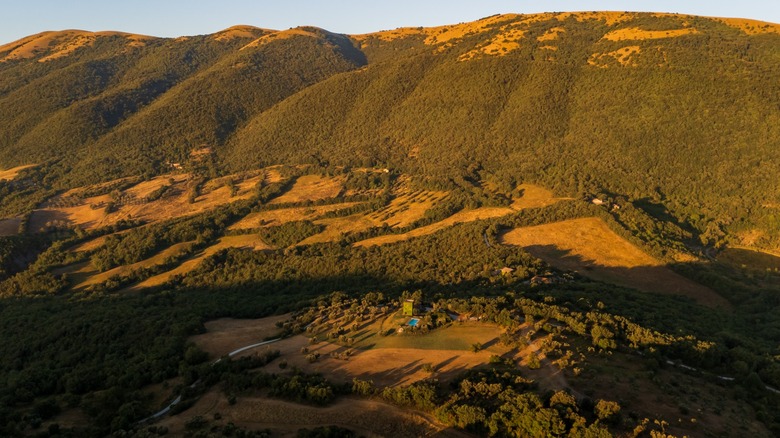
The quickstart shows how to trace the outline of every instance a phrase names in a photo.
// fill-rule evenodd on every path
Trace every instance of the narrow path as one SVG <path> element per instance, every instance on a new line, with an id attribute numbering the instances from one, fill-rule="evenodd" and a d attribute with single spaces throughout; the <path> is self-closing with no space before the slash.
<path id="1" fill-rule="evenodd" d="M 169 405 L 157 412 L 135 423 L 139 424 L 155 420 L 169 413 L 175 406 L 181 402 L 183 396 L 178 395 Z M 283 338 L 277 338 L 270 340 L 261 342 L 242 347 L 228 353 L 227 357 L 232 357 L 242 352 L 261 346 L 273 343 L 281 340 Z M 190 389 L 194 387 L 201 381 L 199 380 L 190 385 Z M 212 363 L 212 366 L 220 362 L 222 359 L 221 357 Z"/>
<path id="2" fill-rule="evenodd" d="M 666 364 L 678 367 L 689 371 L 696 372 L 702 374 L 709 374 L 705 371 L 698 370 L 698 369 L 684 364 L 675 362 L 670 360 L 666 360 Z M 714 377 L 720 380 L 731 382 L 735 381 L 736 379 L 735 377 L 716 375 Z M 776 394 L 780 394 L 780 390 L 777 389 L 768 385 L 764 385 L 765 389 Z M 713 376 L 713 374 L 709 375 Z"/>

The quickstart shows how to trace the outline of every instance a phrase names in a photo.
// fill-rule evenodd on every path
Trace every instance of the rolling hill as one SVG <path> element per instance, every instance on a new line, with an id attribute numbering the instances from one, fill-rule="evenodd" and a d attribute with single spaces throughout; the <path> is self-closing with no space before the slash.
<path id="1" fill-rule="evenodd" d="M 432 185 L 456 185 L 489 178 L 509 188 L 522 181 L 535 182 L 571 196 L 608 196 L 651 201 L 702 236 L 705 243 L 720 243 L 725 233 L 776 250 L 779 195 L 776 138 L 780 138 L 778 25 L 768 23 L 662 14 L 601 13 L 492 16 L 475 22 L 430 29 L 414 28 L 351 36 L 305 27 L 279 32 L 242 26 L 211 35 L 165 39 L 115 33 L 47 32 L 0 47 L 0 114 L 5 124 L 0 141 L 0 166 L 49 163 L 47 186 L 62 189 L 124 176 L 163 173 L 174 163 L 186 163 L 192 151 L 204 147 L 214 148 L 216 172 L 244 170 L 273 164 L 378 165 L 429 178 Z"/>
<path id="2" fill-rule="evenodd" d="M 280 31 L 241 25 L 214 34 L 172 38 L 74 30 L 43 32 L 0 46 L 0 364 L 0 436 L 311 436 L 357 432 L 370 435 L 513 436 L 777 436 L 780 432 L 780 118 L 780 25 L 756 21 L 654 13 L 581 12 L 491 16 L 471 23 L 344 35 L 309 26 Z"/>

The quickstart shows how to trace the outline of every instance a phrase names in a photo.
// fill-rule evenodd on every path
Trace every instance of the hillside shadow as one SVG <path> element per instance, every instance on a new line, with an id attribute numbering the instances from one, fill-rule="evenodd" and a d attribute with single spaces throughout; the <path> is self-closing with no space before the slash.
<path id="1" fill-rule="evenodd" d="M 614 284 L 620 286 L 639 290 L 643 292 L 684 296 L 692 299 L 701 305 L 716 308 L 731 309 L 731 304 L 725 298 L 710 288 L 701 284 L 678 273 L 668 265 L 645 265 L 630 267 L 608 266 L 586 258 L 569 250 L 560 248 L 554 245 L 532 245 L 523 248 L 529 253 L 543 260 L 556 268 L 574 272 L 594 280 Z"/>

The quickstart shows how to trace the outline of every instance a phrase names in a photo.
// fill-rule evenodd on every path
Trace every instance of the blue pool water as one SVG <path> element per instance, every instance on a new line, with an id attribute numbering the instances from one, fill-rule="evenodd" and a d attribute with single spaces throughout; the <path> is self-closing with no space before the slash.
<path id="1" fill-rule="evenodd" d="M 413 327 L 417 325 L 419 321 L 419 319 L 413 318 L 408 322 L 408 325 Z"/>

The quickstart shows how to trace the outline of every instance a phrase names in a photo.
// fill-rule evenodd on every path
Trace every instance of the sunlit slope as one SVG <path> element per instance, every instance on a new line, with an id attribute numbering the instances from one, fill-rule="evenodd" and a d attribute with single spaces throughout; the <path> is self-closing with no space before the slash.
<path id="1" fill-rule="evenodd" d="M 560 193 L 595 193 L 603 191 L 636 198 L 660 199 L 681 222 L 696 213 L 720 229 L 735 226 L 771 230 L 773 210 L 759 206 L 778 202 L 780 164 L 775 139 L 780 137 L 780 109 L 771 102 L 780 101 L 780 38 L 772 24 L 751 35 L 723 20 L 688 16 L 636 14 L 609 16 L 572 15 L 508 16 L 435 43 L 427 31 L 404 30 L 356 37 L 371 62 L 367 68 L 326 80 L 288 99 L 253 119 L 231 139 L 225 152 L 227 165 L 241 170 L 277 156 L 282 161 L 312 157 L 335 164 L 381 163 L 442 180 L 491 175 L 511 186 L 518 177 L 538 181 Z M 511 33 L 518 47 L 493 53 L 468 54 L 486 47 L 498 36 Z"/>
<path id="2" fill-rule="evenodd" d="M 444 188 L 490 178 L 507 188 L 531 180 L 566 196 L 611 195 L 660 203 L 679 223 L 687 223 L 714 242 L 725 234 L 760 235 L 759 246 L 778 248 L 777 209 L 769 206 L 780 204 L 780 158 L 775 139 L 780 138 L 780 38 L 777 25 L 753 21 L 651 13 L 585 12 L 494 16 L 468 23 L 432 28 L 410 28 L 350 37 L 307 26 L 278 32 L 241 25 L 212 35 L 160 40 L 121 34 L 62 33 L 33 36 L 0 48 L 0 116 L 5 123 L 0 136 L 0 166 L 6 168 L 58 159 L 58 166 L 48 171 L 46 184 L 63 189 L 125 176 L 164 174 L 176 165 L 193 166 L 191 152 L 207 147 L 213 149 L 212 171 L 227 173 L 280 163 L 379 167 L 425 177 Z M 42 49 L 46 37 L 54 42 Z"/>

